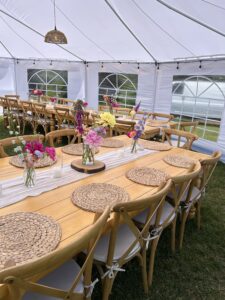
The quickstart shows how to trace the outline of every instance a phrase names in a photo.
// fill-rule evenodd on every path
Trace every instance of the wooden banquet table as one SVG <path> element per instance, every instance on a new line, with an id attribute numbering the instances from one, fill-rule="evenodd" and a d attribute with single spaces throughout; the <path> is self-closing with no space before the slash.
<path id="1" fill-rule="evenodd" d="M 6 207 L 0 209 L 0 216 L 14 212 L 38 212 L 45 215 L 53 217 L 60 225 L 62 230 L 62 236 L 61 241 L 58 247 L 64 247 L 75 239 L 79 238 L 79 234 L 87 228 L 94 221 L 94 213 L 82 210 L 74 205 L 71 201 L 71 194 L 77 187 L 94 182 L 98 183 L 102 182 L 114 184 L 124 188 L 130 195 L 131 201 L 154 193 L 157 188 L 137 184 L 127 179 L 125 175 L 126 171 L 134 167 L 139 167 L 143 166 L 153 167 L 165 171 L 172 176 L 180 175 L 186 173 L 187 169 L 170 166 L 163 161 L 163 157 L 169 154 L 183 154 L 192 158 L 201 159 L 208 157 L 207 155 L 178 148 L 174 148 L 170 150 L 152 153 L 120 166 L 97 173 L 79 181 L 63 186 L 34 197 L 28 197 L 21 201 Z M 2 158 L 0 161 L 0 181 L 19 176 L 23 174 L 23 169 L 19 169 L 9 164 L 9 158 Z M 79 157 L 63 154 L 64 165 Z M 102 146 L 98 155 L 111 151 L 115 151 L 115 148 L 104 148 Z M 125 144 L 130 144 L 131 140 L 126 136 L 117 136 L 116 139 L 124 140 Z M 7 299 L 3 296 L 6 291 L 5 286 L 0 286 L 0 299 Z M 57 154 L 59 157 L 57 164 L 60 165 L 60 157 L 62 153 L 60 148 L 57 148 Z M 53 168 L 57 165 L 55 165 L 50 168 Z"/>

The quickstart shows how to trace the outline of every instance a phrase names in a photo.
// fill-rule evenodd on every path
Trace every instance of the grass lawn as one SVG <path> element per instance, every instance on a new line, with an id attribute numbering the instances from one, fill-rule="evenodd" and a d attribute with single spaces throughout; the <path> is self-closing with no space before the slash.
<path id="1" fill-rule="evenodd" d="M 143 294 L 141 274 L 137 259 L 127 264 L 125 273 L 118 274 L 114 283 L 111 300 L 165 300 L 169 299 L 178 300 L 220 300 L 225 299 L 225 165 L 219 163 L 208 187 L 202 208 L 202 228 L 198 233 L 194 220 L 189 221 L 186 226 L 185 236 L 183 250 L 173 255 L 170 250 L 170 230 L 164 232 L 159 243 L 155 264 L 155 270 L 153 284 L 148 297 Z M 101 300 L 101 294 L 100 283 L 95 288 L 92 300 Z M 7 131 L 3 128 L 2 119 L 0 119 L 0 139 L 7 137 Z"/>

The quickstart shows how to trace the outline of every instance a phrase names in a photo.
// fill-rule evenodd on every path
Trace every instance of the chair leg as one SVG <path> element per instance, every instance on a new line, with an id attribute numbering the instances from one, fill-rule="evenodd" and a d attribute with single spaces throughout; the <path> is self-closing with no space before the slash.
<path id="1" fill-rule="evenodd" d="M 176 216 L 171 225 L 171 249 L 172 253 L 175 253 L 176 245 L 176 221 L 177 217 Z"/>
<path id="2" fill-rule="evenodd" d="M 179 248 L 181 251 L 183 244 L 184 232 L 187 219 L 188 215 L 188 212 L 187 211 L 183 211 L 181 217 L 180 233 L 179 234 Z"/>
<path id="3" fill-rule="evenodd" d="M 146 260 L 146 250 L 145 248 L 142 254 L 142 271 L 143 285 L 145 294 L 148 294 L 148 284 L 147 275 Z"/>
<path id="4" fill-rule="evenodd" d="M 159 239 L 159 237 L 155 239 L 154 239 L 151 244 L 150 257 L 149 266 L 148 279 L 148 283 L 149 287 L 152 285 L 153 277 L 154 266 L 155 256 L 156 251 Z"/>
<path id="5" fill-rule="evenodd" d="M 197 213 L 197 227 L 199 231 L 201 227 L 201 201 L 199 201 L 201 200 L 197 201 L 196 205 Z"/>
<path id="6" fill-rule="evenodd" d="M 103 283 L 103 287 L 102 300 L 108 300 L 109 298 L 110 293 L 112 288 L 112 279 L 109 279 L 108 276 L 104 279 Z"/>

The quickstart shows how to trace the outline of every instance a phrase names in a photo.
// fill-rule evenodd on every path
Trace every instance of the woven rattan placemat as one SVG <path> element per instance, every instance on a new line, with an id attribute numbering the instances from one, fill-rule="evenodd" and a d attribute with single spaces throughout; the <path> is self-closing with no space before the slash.
<path id="1" fill-rule="evenodd" d="M 172 155 L 167 155 L 163 160 L 170 165 L 177 167 L 185 168 L 189 168 L 198 161 L 194 160 L 196 159 L 192 159 L 188 157 L 181 155 L 175 155 L 170 154 Z"/>
<path id="2" fill-rule="evenodd" d="M 2 269 L 22 263 L 26 262 L 26 261 L 40 257 L 54 250 L 59 244 L 61 237 L 61 227 L 51 218 L 38 213 L 26 212 L 20 212 L 9 214 L 4 216 L 0 216 L 0 269 Z"/>
<path id="3" fill-rule="evenodd" d="M 77 144 L 70 144 L 63 147 L 62 150 L 65 153 L 71 155 L 82 156 L 83 154 L 83 144 L 81 143 Z M 95 149 L 95 153 L 97 153 L 100 151 L 97 149 Z"/>
<path id="4" fill-rule="evenodd" d="M 102 147 L 115 148 L 119 148 L 124 146 L 124 142 L 120 140 L 116 139 L 109 138 L 105 138 L 101 144 Z"/>
<path id="5" fill-rule="evenodd" d="M 126 177 L 136 183 L 142 184 L 143 185 L 154 186 L 158 186 L 163 182 L 167 181 L 170 177 L 168 174 L 163 171 L 153 168 L 141 167 L 143 168 L 133 168 L 129 170 L 126 174 Z"/>
<path id="6" fill-rule="evenodd" d="M 57 162 L 57 159 L 53 160 L 48 156 L 46 156 L 44 157 L 39 159 L 35 162 L 34 163 L 34 167 L 37 168 L 41 168 L 53 165 L 54 164 Z M 14 156 L 10 158 L 9 162 L 14 166 L 19 168 L 23 168 L 25 167 L 25 163 L 22 160 L 22 159 L 17 156 Z"/>
<path id="7" fill-rule="evenodd" d="M 108 206 L 112 207 L 116 204 L 122 202 L 126 202 L 130 200 L 129 194 L 122 188 L 115 185 L 103 183 L 93 183 L 88 185 L 82 186 L 76 189 L 73 193 L 71 198 L 73 203 L 79 207 L 85 210 L 93 212 L 103 212 L 107 205 Z"/>
<path id="8" fill-rule="evenodd" d="M 172 145 L 171 147 L 170 145 L 158 142 L 150 141 L 141 140 L 140 139 L 139 144 L 146 149 L 152 150 L 163 151 L 167 151 L 171 149 L 172 149 Z"/>

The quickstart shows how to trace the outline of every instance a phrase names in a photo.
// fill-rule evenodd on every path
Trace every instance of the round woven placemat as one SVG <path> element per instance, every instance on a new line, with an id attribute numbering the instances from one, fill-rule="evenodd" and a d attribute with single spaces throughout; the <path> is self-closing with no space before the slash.
<path id="1" fill-rule="evenodd" d="M 53 165 L 54 164 L 57 162 L 57 159 L 53 160 L 48 156 L 45 157 L 40 159 L 35 162 L 34 163 L 34 167 L 37 168 L 41 168 Z M 10 158 L 9 162 L 14 166 L 19 168 L 23 168 L 25 167 L 25 163 L 22 160 L 22 159 L 17 156 L 14 156 Z"/>
<path id="2" fill-rule="evenodd" d="M 83 154 L 83 144 L 81 143 L 77 144 L 70 144 L 63 147 L 62 150 L 65 153 L 71 155 L 82 156 Z M 99 151 L 99 149 L 95 149 L 95 153 L 98 153 Z"/>
<path id="3" fill-rule="evenodd" d="M 76 189 L 73 193 L 71 198 L 73 203 L 79 207 L 85 210 L 93 212 L 103 212 L 106 206 L 112 207 L 116 204 L 122 202 L 126 202 L 130 200 L 129 194 L 122 188 L 115 185 L 103 183 L 93 183 L 88 185 L 82 186 Z"/>
<path id="4" fill-rule="evenodd" d="M 163 171 L 153 168 L 141 167 L 143 168 L 133 168 L 129 170 L 126 174 L 126 177 L 131 180 L 135 182 L 143 185 L 154 186 L 158 186 L 163 182 L 167 181 L 170 177 L 168 174 Z"/>
<path id="5" fill-rule="evenodd" d="M 140 145 L 144 147 L 145 149 L 161 151 L 167 151 L 171 149 L 172 149 L 172 145 L 171 147 L 170 145 L 158 142 L 150 141 L 140 141 Z"/>
<path id="6" fill-rule="evenodd" d="M 61 227 L 52 219 L 39 213 L 25 212 L 19 212 L 6 215 L 0 217 L 0 269 L 2 269 L 19 264 L 44 255 L 55 249 L 60 241 L 61 237 Z"/>
<path id="7" fill-rule="evenodd" d="M 109 138 L 105 138 L 101 144 L 102 147 L 115 148 L 119 148 L 124 146 L 124 142 L 120 140 L 116 139 Z"/>
<path id="8" fill-rule="evenodd" d="M 163 160 L 167 163 L 173 166 L 178 167 L 185 168 L 189 168 L 198 161 L 194 160 L 196 159 L 192 159 L 188 157 L 180 155 L 175 155 L 175 154 L 173 155 L 167 155 Z"/>

